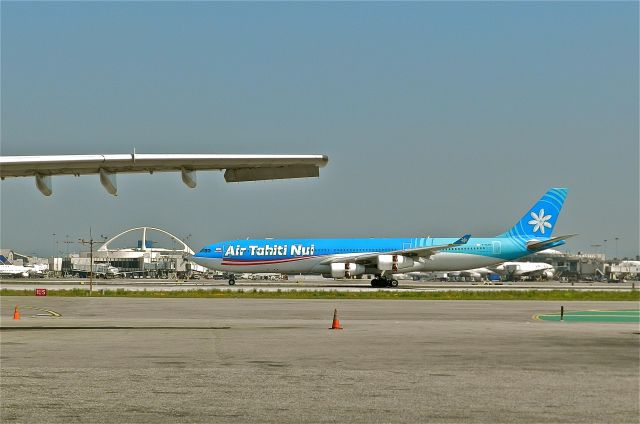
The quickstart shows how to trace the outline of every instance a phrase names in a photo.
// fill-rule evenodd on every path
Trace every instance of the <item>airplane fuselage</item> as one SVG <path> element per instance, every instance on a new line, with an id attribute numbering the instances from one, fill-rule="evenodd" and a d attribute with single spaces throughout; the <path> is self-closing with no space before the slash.
<path id="1" fill-rule="evenodd" d="M 0 265 L 0 276 L 10 276 L 17 277 L 21 276 L 26 277 L 34 270 L 31 268 L 22 266 L 14 265 Z"/>
<path id="2" fill-rule="evenodd" d="M 401 250 L 440 245 L 454 242 L 456 238 L 371 238 L 369 239 L 279 239 L 233 240 L 212 244 L 205 247 L 192 258 L 195 262 L 208 268 L 233 273 L 250 273 L 273 272 L 295 274 L 327 274 L 331 272 L 330 257 L 334 263 L 342 258 L 346 264 L 356 255 L 376 253 L 381 255 Z M 447 271 L 464 270 L 492 265 L 533 253 L 510 238 L 504 237 L 494 238 L 471 238 L 466 244 L 442 250 L 428 257 L 414 258 L 412 266 L 399 267 L 398 272 L 435 271 Z M 376 268 L 367 267 L 365 273 L 375 274 L 379 272 Z"/>
<path id="3" fill-rule="evenodd" d="M 515 276 L 522 276 L 530 274 L 542 273 L 546 275 L 552 275 L 554 269 L 552 265 L 542 262 L 505 262 L 494 268 L 500 273 Z"/>
<path id="4" fill-rule="evenodd" d="M 564 244 L 566 239 L 573 235 L 551 237 L 552 231 L 568 190 L 561 188 L 551 188 L 508 231 L 495 237 L 485 238 L 472 238 L 468 233 L 460 238 L 445 238 L 417 237 L 413 238 L 323 239 L 288 239 L 232 240 L 207 245 L 192 257 L 193 261 L 208 268 L 233 273 L 321 274 L 338 278 L 368 274 L 377 275 L 371 282 L 374 287 L 382 280 L 396 287 L 398 281 L 388 278 L 389 275 L 413 272 L 436 271 L 459 271 L 485 267 L 520 258 L 535 252 Z M 230 285 L 235 282 L 231 276 Z"/>

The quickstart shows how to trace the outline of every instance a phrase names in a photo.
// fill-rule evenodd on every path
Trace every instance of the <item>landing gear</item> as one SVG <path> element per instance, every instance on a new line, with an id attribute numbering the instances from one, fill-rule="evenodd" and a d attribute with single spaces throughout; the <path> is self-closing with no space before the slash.
<path id="1" fill-rule="evenodd" d="M 395 279 L 389 278 L 382 276 L 375 276 L 377 277 L 372 280 L 371 281 L 371 286 L 374 287 L 397 287 L 399 282 Z"/>
<path id="2" fill-rule="evenodd" d="M 228 285 L 229 284 L 231 286 L 235 285 L 236 281 L 235 280 L 235 276 L 233 274 L 229 275 Z"/>

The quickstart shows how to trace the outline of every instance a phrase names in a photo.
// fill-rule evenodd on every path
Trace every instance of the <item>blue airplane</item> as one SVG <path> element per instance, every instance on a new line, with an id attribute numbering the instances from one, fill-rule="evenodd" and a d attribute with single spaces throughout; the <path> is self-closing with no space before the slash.
<path id="1" fill-rule="evenodd" d="M 261 239 L 231 240 L 207 245 L 191 258 L 196 263 L 211 269 L 230 273 L 229 285 L 235 284 L 234 273 L 320 274 L 329 278 L 348 278 L 365 274 L 376 275 L 370 284 L 374 287 L 396 287 L 399 283 L 392 276 L 397 273 L 439 271 L 457 271 L 489 266 L 517 259 L 542 250 L 559 246 L 576 234 L 552 237 L 553 230 L 567 194 L 566 188 L 552 188 L 543 195 L 510 230 L 495 237 L 483 238 L 473 238 L 468 234 L 460 238 L 442 238 L 420 237 L 411 238 L 325 239 Z"/>

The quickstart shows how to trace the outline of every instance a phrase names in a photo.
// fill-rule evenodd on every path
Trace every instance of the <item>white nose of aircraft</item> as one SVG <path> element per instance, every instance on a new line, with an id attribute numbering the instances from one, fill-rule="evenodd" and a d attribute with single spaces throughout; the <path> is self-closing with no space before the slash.
<path id="1" fill-rule="evenodd" d="M 198 265 L 202 266 L 207 267 L 207 259 L 205 258 L 199 257 L 195 255 L 185 255 L 184 259 L 195 263 Z"/>

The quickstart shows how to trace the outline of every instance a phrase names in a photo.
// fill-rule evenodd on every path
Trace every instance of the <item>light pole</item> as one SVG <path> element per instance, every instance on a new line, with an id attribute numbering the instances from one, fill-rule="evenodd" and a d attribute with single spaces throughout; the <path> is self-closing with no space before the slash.
<path id="1" fill-rule="evenodd" d="M 615 259 L 618 260 L 618 243 L 619 237 L 615 237 Z"/>
<path id="2" fill-rule="evenodd" d="M 89 240 L 79 239 L 78 243 L 85 244 L 89 244 L 90 250 L 90 267 L 89 278 L 90 276 L 89 283 L 90 283 L 89 288 L 90 288 L 89 292 L 89 296 L 92 296 L 93 274 L 93 247 L 94 241 L 92 237 L 91 226 L 90 229 L 90 236 Z"/>
<path id="3" fill-rule="evenodd" d="M 56 233 L 52 233 L 52 258 L 56 257 L 55 256 L 55 248 L 56 240 L 55 242 Z"/>
<path id="4" fill-rule="evenodd" d="M 606 261 L 607 249 L 607 241 L 608 241 L 606 238 L 605 240 L 603 240 L 604 244 L 604 248 L 603 255 L 604 253 L 604 258 Z"/>

